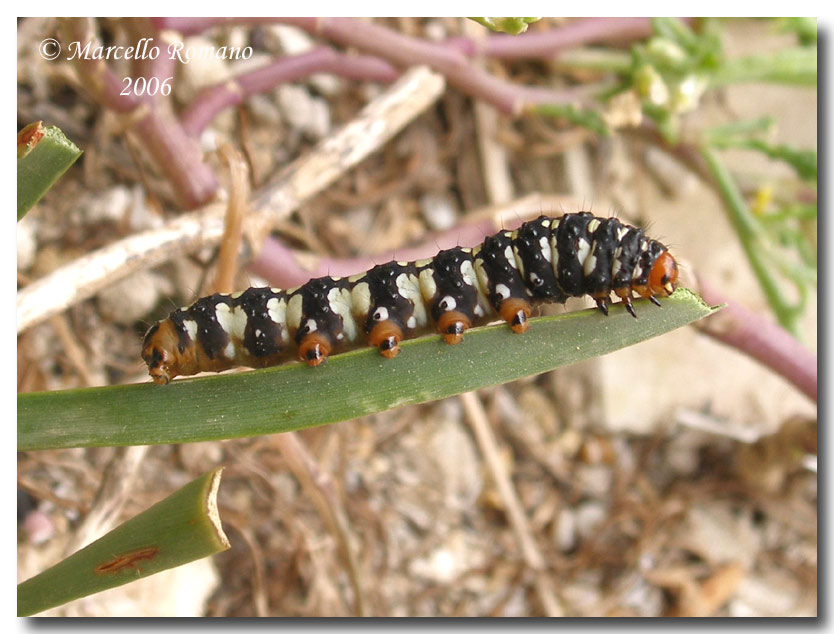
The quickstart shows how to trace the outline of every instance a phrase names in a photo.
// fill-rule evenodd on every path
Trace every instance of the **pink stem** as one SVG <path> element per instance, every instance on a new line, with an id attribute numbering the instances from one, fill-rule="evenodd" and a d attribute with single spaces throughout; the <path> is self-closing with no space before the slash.
<path id="1" fill-rule="evenodd" d="M 183 113 L 181 119 L 184 128 L 191 136 L 198 136 L 217 114 L 224 109 L 241 103 L 249 96 L 270 90 L 282 83 L 298 80 L 315 73 L 324 72 L 370 81 L 391 82 L 398 76 L 398 70 L 380 59 L 366 56 L 351 56 L 337 52 L 329 47 L 322 46 L 302 54 L 280 58 L 264 67 L 210 87 L 201 92 Z"/>
<path id="2" fill-rule="evenodd" d="M 713 305 L 727 303 L 726 308 L 703 322 L 702 331 L 725 344 L 738 350 L 757 360 L 793 384 L 813 401 L 817 402 L 817 358 L 784 329 L 755 312 L 736 302 L 727 298 L 718 290 L 702 277 L 698 276 L 701 295 L 708 304 Z"/>

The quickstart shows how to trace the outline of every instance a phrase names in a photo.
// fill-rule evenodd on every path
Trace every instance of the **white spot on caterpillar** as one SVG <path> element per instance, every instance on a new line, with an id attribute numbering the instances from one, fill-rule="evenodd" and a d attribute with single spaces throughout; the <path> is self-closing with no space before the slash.
<path id="1" fill-rule="evenodd" d="M 295 331 L 299 328 L 302 314 L 302 298 L 301 294 L 294 294 L 289 299 L 286 310 L 286 323 L 291 330 Z"/>
<path id="2" fill-rule="evenodd" d="M 620 258 L 622 254 L 622 246 L 617 246 L 614 252 L 614 256 L 613 256 L 615 260 Z"/>
<path id="3" fill-rule="evenodd" d="M 474 261 L 474 265 L 479 284 L 479 291 L 482 293 L 489 288 L 489 281 L 488 276 L 484 268 L 482 259 L 476 258 Z"/>
<path id="4" fill-rule="evenodd" d="M 613 264 L 612 271 L 612 276 L 616 276 L 621 269 L 622 268 L 622 264 L 620 260 L 619 259 L 615 259 Z"/>
<path id="5" fill-rule="evenodd" d="M 348 281 L 353 284 L 361 280 L 366 276 L 366 272 L 362 272 L 348 277 Z"/>
<path id="6" fill-rule="evenodd" d="M 624 226 L 621 226 L 621 227 L 617 229 L 617 239 L 620 243 L 621 242 L 627 234 L 629 230 L 629 228 Z"/>
<path id="7" fill-rule="evenodd" d="M 546 236 L 542 236 L 539 241 L 540 252 L 544 258 L 548 263 L 552 262 L 552 254 L 550 245 Z"/>
<path id="8" fill-rule="evenodd" d="M 548 219 L 543 219 L 541 222 L 541 226 L 545 228 L 546 228 L 550 227 L 551 223 L 552 222 Z"/>
<path id="9" fill-rule="evenodd" d="M 192 341 L 196 341 L 197 329 L 197 325 L 196 321 L 192 320 L 184 320 L 183 324 L 189 336 Z"/>
<path id="10" fill-rule="evenodd" d="M 234 342 L 230 340 L 226 346 L 223 351 L 224 356 L 228 359 L 235 359 L 235 347 Z"/>
<path id="11" fill-rule="evenodd" d="M 587 227 L 587 231 L 590 235 L 590 233 L 594 233 L 599 226 L 600 226 L 600 222 L 598 219 L 594 218 L 588 223 Z"/>
<path id="12" fill-rule="evenodd" d="M 449 296 L 444 296 L 439 303 L 439 307 L 445 312 L 455 310 L 456 306 L 456 301 L 453 297 Z"/>
<path id="13" fill-rule="evenodd" d="M 368 282 L 359 282 L 352 287 L 351 294 L 351 301 L 352 311 L 355 317 L 359 318 L 358 321 L 363 321 L 367 316 L 370 309 L 370 292 Z"/>
<path id="14" fill-rule="evenodd" d="M 286 300 L 273 297 L 267 301 L 266 306 L 269 317 L 276 324 L 284 325 L 286 321 L 287 311 L 287 304 Z"/>
<path id="15" fill-rule="evenodd" d="M 413 315 L 408 318 L 406 325 L 409 329 L 413 329 L 417 326 L 417 322 L 416 318 Z"/>
<path id="16" fill-rule="evenodd" d="M 642 275 L 642 269 L 640 265 L 639 264 L 635 266 L 635 267 L 632 278 L 634 280 L 638 280 Z"/>
<path id="17" fill-rule="evenodd" d="M 539 286 L 542 281 L 540 277 L 534 272 L 531 272 L 529 278 L 530 283 L 531 283 L 535 286 Z"/>
<path id="18" fill-rule="evenodd" d="M 275 288 L 270 288 L 270 289 L 273 293 L 277 294 L 282 292 L 281 289 Z"/>
<path id="19" fill-rule="evenodd" d="M 427 314 L 424 302 L 422 300 L 420 285 L 419 279 L 413 274 L 402 273 L 397 277 L 396 282 L 398 288 L 401 295 L 410 301 L 414 309 L 412 314 L 419 325 L 425 325 L 427 322 Z"/>
<path id="20" fill-rule="evenodd" d="M 341 341 L 345 338 L 345 334 L 343 332 L 339 332 L 336 336 L 336 340 Z"/>
<path id="21" fill-rule="evenodd" d="M 233 309 L 229 304 L 223 303 L 218 303 L 215 308 L 216 318 L 219 324 L 227 334 L 239 340 L 243 339 L 247 321 L 247 317 L 245 313 L 242 309 Z"/>
<path id="22" fill-rule="evenodd" d="M 233 299 L 237 299 L 246 291 L 240 291 L 233 293 L 230 297 Z"/>
<path id="23" fill-rule="evenodd" d="M 386 307 L 381 306 L 376 309 L 373 315 L 373 319 L 376 321 L 384 321 L 389 319 L 389 313 Z"/>
<path id="24" fill-rule="evenodd" d="M 594 271 L 596 267 L 597 263 L 597 259 L 593 252 L 584 260 L 583 270 L 585 277 L 590 276 Z"/>
<path id="25" fill-rule="evenodd" d="M 644 239 L 641 243 L 640 248 L 641 251 L 646 251 L 648 248 L 648 241 Z"/>
<path id="26" fill-rule="evenodd" d="M 483 317 L 485 313 L 480 303 L 475 306 L 473 313 L 474 312 L 475 317 Z"/>
<path id="27" fill-rule="evenodd" d="M 342 318 L 342 328 L 349 341 L 353 341 L 357 339 L 358 333 L 358 329 L 352 314 L 351 299 L 351 292 L 346 288 L 335 287 L 330 289 L 327 296 L 328 302 L 331 310 Z M 340 332 L 336 338 L 341 341 L 344 336 Z"/>
<path id="28" fill-rule="evenodd" d="M 583 238 L 579 238 L 577 246 L 577 258 L 580 263 L 584 263 L 588 257 L 590 250 L 591 245 L 588 241 Z"/>
<path id="29" fill-rule="evenodd" d="M 460 270 L 462 279 L 467 285 L 472 286 L 477 286 L 477 275 L 470 260 L 464 260 L 461 264 Z"/>
<path id="30" fill-rule="evenodd" d="M 504 257 L 512 267 L 518 269 L 512 247 L 509 244 L 504 251 Z"/>
<path id="31" fill-rule="evenodd" d="M 495 293 L 505 300 L 510 297 L 511 293 L 508 287 L 502 283 L 498 283 L 495 288 Z"/>
<path id="32" fill-rule="evenodd" d="M 432 263 L 432 258 L 428 258 L 424 259 L 420 259 L 415 262 L 415 267 L 421 269 L 422 269 L 428 266 Z"/>
<path id="33" fill-rule="evenodd" d="M 308 319 L 305 324 L 305 326 L 307 333 L 311 333 L 317 331 L 317 324 L 315 320 L 313 319 Z"/>
<path id="34" fill-rule="evenodd" d="M 461 252 L 468 254 L 472 253 L 472 249 L 468 247 L 463 247 L 465 248 L 461 248 Z"/>
<path id="35" fill-rule="evenodd" d="M 341 277 L 331 277 L 331 280 L 335 282 L 339 281 L 343 278 Z"/>
<path id="36" fill-rule="evenodd" d="M 508 231 L 504 231 L 506 232 L 503 232 L 504 237 L 512 238 L 513 236 L 513 232 Z"/>
<path id="37" fill-rule="evenodd" d="M 256 338 L 260 338 L 262 334 L 262 333 L 261 329 L 256 329 L 254 334 Z"/>
<path id="38" fill-rule="evenodd" d="M 403 261 L 397 261 L 397 264 L 401 267 L 405 267 L 410 263 Z"/>

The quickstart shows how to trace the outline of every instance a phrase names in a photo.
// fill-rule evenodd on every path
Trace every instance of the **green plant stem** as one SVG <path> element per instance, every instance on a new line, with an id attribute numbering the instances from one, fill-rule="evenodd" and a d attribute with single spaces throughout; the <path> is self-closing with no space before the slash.
<path id="1" fill-rule="evenodd" d="M 803 46 L 775 51 L 771 53 L 750 56 L 726 61 L 718 67 L 710 79 L 712 86 L 716 87 L 732 83 L 749 82 L 771 82 L 813 87 L 817 86 L 817 52 L 816 47 Z"/>
<path id="2" fill-rule="evenodd" d="M 217 468 L 183 487 L 171 495 L 54 566 L 18 585 L 17 616 L 28 616 L 84 596 L 127 583 L 216 553 L 229 548 L 229 543 L 222 529 L 217 511 L 216 497 L 222 468 Z"/>
<path id="3" fill-rule="evenodd" d="M 747 258 L 771 308 L 782 326 L 796 335 L 796 323 L 799 312 L 798 307 L 785 301 L 781 289 L 771 274 L 765 262 L 766 249 L 763 240 L 764 232 L 756 219 L 750 211 L 734 180 L 728 170 L 720 160 L 712 149 L 705 146 L 699 149 L 708 166 L 722 196 Z"/>
<path id="4" fill-rule="evenodd" d="M 593 309 L 531 320 L 530 330 L 523 335 L 513 335 L 505 324 L 470 330 L 461 345 L 447 346 L 438 335 L 403 342 L 401 354 L 392 360 L 383 359 L 375 348 L 365 348 L 332 357 L 321 367 L 292 364 L 251 372 L 218 375 L 174 382 L 166 386 L 144 384 L 18 395 L 18 448 L 27 450 L 55 448 L 191 442 L 278 433 L 346 420 L 400 406 L 426 402 L 544 372 L 631 345 L 705 317 L 713 311 L 692 293 L 681 288 L 658 308 L 643 300 L 634 302 L 639 318 L 634 320 L 620 304 L 612 307 L 608 317 Z"/>

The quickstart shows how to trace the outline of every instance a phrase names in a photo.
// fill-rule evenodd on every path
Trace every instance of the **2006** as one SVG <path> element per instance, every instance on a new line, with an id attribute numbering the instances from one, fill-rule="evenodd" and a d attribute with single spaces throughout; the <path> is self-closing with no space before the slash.
<path id="1" fill-rule="evenodd" d="M 126 77 L 122 80 L 125 82 L 125 86 L 119 94 L 129 96 L 132 94 L 136 96 L 141 96 L 146 94 L 152 96 L 159 93 L 165 96 L 169 95 L 172 89 L 171 84 L 173 77 L 166 78 L 162 82 L 156 77 L 152 77 L 148 79 L 141 77 L 134 79 L 130 77 Z"/>

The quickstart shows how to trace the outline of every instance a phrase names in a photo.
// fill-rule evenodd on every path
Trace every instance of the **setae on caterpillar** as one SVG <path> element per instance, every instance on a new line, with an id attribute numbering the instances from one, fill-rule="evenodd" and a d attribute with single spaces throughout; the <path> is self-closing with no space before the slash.
<path id="1" fill-rule="evenodd" d="M 399 341 L 437 330 L 449 345 L 462 342 L 464 330 L 501 318 L 517 333 L 526 332 L 533 307 L 542 303 L 565 302 L 567 298 L 589 294 L 606 316 L 611 291 L 619 298 L 633 317 L 632 293 L 661 305 L 657 299 L 673 293 L 678 277 L 677 262 L 662 243 L 646 237 L 642 229 L 627 225 L 615 218 L 599 218 L 586 211 L 524 222 L 516 231 L 501 230 L 474 248 L 454 247 L 417 262 L 389 262 L 348 278 L 324 277 L 313 279 L 295 289 L 251 288 L 231 295 L 215 294 L 196 300 L 190 307 L 178 309 L 148 330 L 141 351 L 153 381 L 164 385 L 177 376 L 209 371 L 218 372 L 237 366 L 268 367 L 296 358 L 312 366 L 320 365 L 332 353 L 367 344 L 378 347 L 385 358 L 392 358 L 399 353 Z"/>

